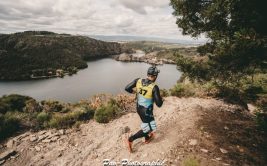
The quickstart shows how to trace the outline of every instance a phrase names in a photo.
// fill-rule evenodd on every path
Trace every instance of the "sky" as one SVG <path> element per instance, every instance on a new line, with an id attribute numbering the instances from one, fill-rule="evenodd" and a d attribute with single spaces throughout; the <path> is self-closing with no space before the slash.
<path id="1" fill-rule="evenodd" d="M 183 36 L 180 29 L 176 26 L 176 18 L 172 15 L 173 9 L 169 4 L 169 0 L 0 0 L 0 33 L 8 33 L 19 32 L 27 30 L 42 30 L 51 31 L 59 33 L 63 33 L 87 35 L 122 35 L 145 36 L 162 37 L 167 38 L 187 40 L 192 40 L 191 36 Z"/>

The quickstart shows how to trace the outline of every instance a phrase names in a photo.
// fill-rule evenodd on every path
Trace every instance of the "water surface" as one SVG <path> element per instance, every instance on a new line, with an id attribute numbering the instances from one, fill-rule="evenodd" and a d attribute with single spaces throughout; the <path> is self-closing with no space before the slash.
<path id="1" fill-rule="evenodd" d="M 116 61 L 112 59 L 108 58 L 104 59 L 88 62 L 88 68 L 81 70 L 76 74 L 72 76 L 66 76 L 63 78 L 55 78 L 39 80 L 22 81 L 6 82 L 0 82 L 0 96 L 7 94 L 12 94 L 12 93 L 30 96 L 38 100 L 43 100 L 50 99 L 67 102 L 76 102 L 82 99 L 87 99 L 93 95 L 103 93 L 116 94 L 125 92 L 124 89 L 127 84 L 135 79 L 140 77 L 145 78 L 147 69 L 150 65 L 145 63 L 137 63 L 139 62 L 128 63 Z M 162 66 L 158 66 L 160 73 L 156 82 L 160 88 L 168 89 L 172 87 L 180 77 L 182 73 L 177 70 L 175 65 L 166 64 Z"/>

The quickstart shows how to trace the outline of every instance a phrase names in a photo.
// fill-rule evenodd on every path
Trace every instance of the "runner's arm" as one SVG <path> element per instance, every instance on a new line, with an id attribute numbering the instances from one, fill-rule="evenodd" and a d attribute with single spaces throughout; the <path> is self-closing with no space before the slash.
<path id="1" fill-rule="evenodd" d="M 154 101 L 158 107 L 161 107 L 163 103 L 162 97 L 160 95 L 160 91 L 158 86 L 156 85 L 155 85 L 152 92 L 153 93 L 153 97 Z"/>
<path id="2" fill-rule="evenodd" d="M 134 92 L 133 89 L 134 88 L 136 87 L 136 84 L 139 79 L 140 78 L 138 78 L 134 80 L 125 87 L 125 91 L 130 92 L 128 93 L 133 93 Z"/>

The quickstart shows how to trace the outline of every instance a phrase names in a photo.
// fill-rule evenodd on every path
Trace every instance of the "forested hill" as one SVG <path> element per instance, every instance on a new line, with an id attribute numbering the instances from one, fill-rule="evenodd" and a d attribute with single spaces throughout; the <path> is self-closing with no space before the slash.
<path id="1" fill-rule="evenodd" d="M 102 41 L 83 36 L 74 36 L 66 34 L 57 34 L 52 32 L 42 31 L 28 31 L 24 32 L 11 34 L 0 34 L 0 80 L 17 80 L 28 79 L 40 76 L 54 76 L 59 68 L 63 72 L 87 67 L 86 60 L 104 57 L 121 53 L 121 47 L 119 43 Z"/>

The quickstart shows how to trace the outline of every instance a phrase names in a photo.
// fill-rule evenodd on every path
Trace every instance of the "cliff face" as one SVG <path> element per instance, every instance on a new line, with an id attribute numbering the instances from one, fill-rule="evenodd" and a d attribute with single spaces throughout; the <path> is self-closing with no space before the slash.
<path id="1" fill-rule="evenodd" d="M 94 59 L 108 56 L 121 53 L 121 47 L 119 43 L 109 42 L 105 42 L 93 39 L 88 37 L 82 36 L 73 36 L 66 34 L 58 34 L 50 32 L 22 32 L 24 33 L 6 34 L 0 34 L 0 80 L 12 80 L 29 79 L 32 74 L 32 70 L 43 70 L 45 74 L 48 71 L 59 69 L 64 69 L 71 68 L 75 67 L 79 69 L 87 67 L 86 60 Z"/>

